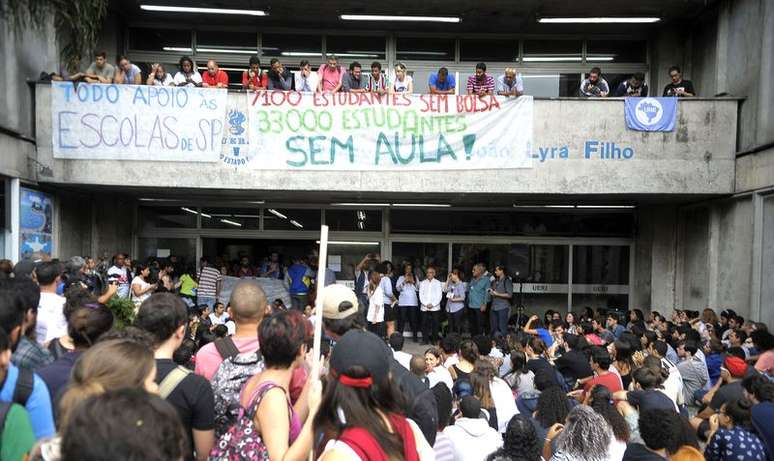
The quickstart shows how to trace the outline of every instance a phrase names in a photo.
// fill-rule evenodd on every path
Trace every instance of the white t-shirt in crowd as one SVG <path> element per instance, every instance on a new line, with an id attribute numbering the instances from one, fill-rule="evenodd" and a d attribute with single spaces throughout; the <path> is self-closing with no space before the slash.
<path id="1" fill-rule="evenodd" d="M 408 370 L 410 370 L 410 362 L 412 358 L 411 354 L 401 351 L 393 351 L 393 355 L 396 361 L 398 361 L 402 366 Z"/>
<path id="2" fill-rule="evenodd" d="M 194 83 L 189 83 L 184 86 L 195 86 L 194 84 L 202 84 L 202 78 L 200 72 L 195 71 L 190 75 L 191 81 Z M 175 85 L 178 85 L 186 83 L 186 76 L 181 70 L 175 74 L 174 81 Z"/>
<path id="3" fill-rule="evenodd" d="M 409 84 L 413 81 L 412 76 L 406 75 L 405 74 L 403 82 L 396 78 L 393 84 L 393 90 L 396 92 L 407 92 L 408 90 Z"/>
<path id="4" fill-rule="evenodd" d="M 37 341 L 41 344 L 46 343 L 53 339 L 67 335 L 67 321 L 63 313 L 63 309 L 66 299 L 54 293 L 42 292 L 39 300 L 36 328 L 36 335 Z"/>
<path id="5" fill-rule="evenodd" d="M 164 79 L 162 80 L 155 78 L 152 81 L 152 85 L 155 86 L 168 86 L 176 82 L 170 73 L 166 73 Z M 185 80 L 184 78 L 183 81 Z"/>
<path id="6" fill-rule="evenodd" d="M 226 324 L 226 320 L 228 319 L 228 314 L 225 310 L 220 316 L 217 316 L 214 312 L 210 314 L 209 315 L 209 319 L 212 325 L 217 325 Z"/>
<path id="7" fill-rule="evenodd" d="M 147 299 L 151 296 L 152 292 L 148 291 L 138 296 L 134 294 L 134 288 L 132 288 L 131 293 L 131 298 L 135 305 L 139 306 Z M 136 276 L 132 281 L 131 286 L 133 287 L 138 286 L 140 291 L 146 290 L 151 284 L 147 282 L 140 276 Z"/>
<path id="8" fill-rule="evenodd" d="M 431 388 L 435 386 L 438 382 L 444 383 L 448 388 L 451 393 L 453 385 L 453 380 L 450 373 L 447 368 L 445 368 L 442 366 L 436 366 L 431 372 L 426 375 L 429 381 L 429 387 Z"/>

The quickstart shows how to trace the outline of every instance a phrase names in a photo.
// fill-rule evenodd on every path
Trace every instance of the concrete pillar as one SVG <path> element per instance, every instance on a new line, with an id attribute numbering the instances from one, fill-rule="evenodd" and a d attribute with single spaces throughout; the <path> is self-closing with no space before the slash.
<path id="1" fill-rule="evenodd" d="M 730 28 L 730 16 L 731 0 L 726 0 L 720 4 L 718 11 L 716 43 L 715 45 L 716 51 L 715 94 L 720 94 L 728 91 L 728 58 L 727 53 Z"/>
<path id="2" fill-rule="evenodd" d="M 760 72 L 758 78 L 758 107 L 756 133 L 756 140 L 759 145 L 774 141 L 774 116 L 772 116 L 772 104 L 774 104 L 774 82 L 771 77 L 774 72 L 774 0 L 762 0 L 761 7 L 763 16 L 762 33 L 760 44 Z"/>
<path id="3" fill-rule="evenodd" d="M 20 252 L 19 246 L 20 234 L 20 182 L 19 178 L 10 178 L 5 181 L 6 213 L 6 221 L 9 225 L 5 232 L 5 257 L 15 263 L 18 261 Z"/>

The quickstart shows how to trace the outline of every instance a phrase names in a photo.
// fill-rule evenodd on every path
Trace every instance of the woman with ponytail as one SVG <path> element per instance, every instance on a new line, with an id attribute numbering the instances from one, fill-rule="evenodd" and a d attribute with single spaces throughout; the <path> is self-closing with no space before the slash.
<path id="1" fill-rule="evenodd" d="M 765 448 L 759 437 L 754 432 L 752 428 L 751 415 L 752 402 L 745 399 L 740 399 L 728 402 L 722 405 L 719 412 L 711 416 L 709 422 L 710 429 L 708 436 L 709 441 L 705 449 L 705 457 L 707 461 L 758 460 L 763 461 L 767 459 Z"/>
<path id="2" fill-rule="evenodd" d="M 611 427 L 614 436 L 611 441 L 610 450 L 610 460 L 618 460 L 622 459 L 630 438 L 630 432 L 629 427 L 625 419 L 618 411 L 615 406 L 611 392 L 604 385 L 596 385 L 589 393 L 586 398 L 585 404 L 590 406 L 593 410 L 604 418 Z"/>
<path id="3" fill-rule="evenodd" d="M 389 368 L 391 353 L 383 341 L 373 334 L 358 330 L 352 330 L 344 335 L 337 343 L 331 355 L 329 379 L 317 414 L 314 419 L 314 431 L 323 435 L 322 441 L 317 447 L 318 459 L 325 461 L 356 461 L 360 460 L 381 461 L 393 460 L 412 461 L 429 461 L 435 458 L 434 451 L 427 442 L 417 424 L 405 417 L 403 411 L 404 406 L 399 394 L 390 381 Z"/>

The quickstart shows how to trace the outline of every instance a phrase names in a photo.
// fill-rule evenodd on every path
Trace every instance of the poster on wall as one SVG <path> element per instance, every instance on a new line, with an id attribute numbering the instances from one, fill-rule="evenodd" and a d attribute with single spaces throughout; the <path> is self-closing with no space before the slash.
<path id="1" fill-rule="evenodd" d="M 20 259 L 26 258 L 39 259 L 45 256 L 51 257 L 53 252 L 53 200 L 50 195 L 34 190 L 20 187 Z"/>

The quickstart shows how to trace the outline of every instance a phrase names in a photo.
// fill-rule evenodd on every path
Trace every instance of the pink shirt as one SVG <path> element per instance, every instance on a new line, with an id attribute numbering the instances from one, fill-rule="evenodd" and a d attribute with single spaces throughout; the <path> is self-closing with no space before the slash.
<path id="1" fill-rule="evenodd" d="M 223 360 L 213 343 L 209 343 L 203 347 L 197 352 L 196 357 L 195 373 L 204 377 L 209 381 L 211 381 Z M 303 389 L 307 376 L 306 372 L 303 367 L 298 367 L 294 371 L 290 386 L 290 396 L 292 401 L 295 402 Z M 253 352 L 259 349 L 259 343 L 257 337 L 253 338 L 243 338 L 231 337 L 240 352 L 245 353 Z"/>
<path id="2" fill-rule="evenodd" d="M 338 85 L 342 78 L 343 73 L 341 67 L 330 68 L 327 64 L 323 64 L 318 71 L 319 78 L 322 83 L 322 91 L 331 91 Z"/>
<path id="3" fill-rule="evenodd" d="M 770 375 L 774 375 L 774 350 L 769 350 L 762 353 L 759 357 L 755 364 L 754 368 L 759 371 L 766 373 Z"/>

